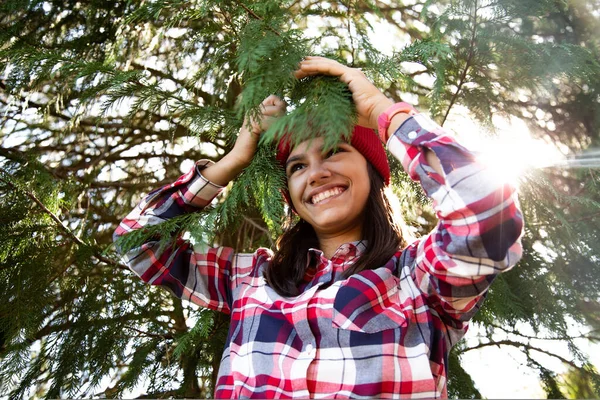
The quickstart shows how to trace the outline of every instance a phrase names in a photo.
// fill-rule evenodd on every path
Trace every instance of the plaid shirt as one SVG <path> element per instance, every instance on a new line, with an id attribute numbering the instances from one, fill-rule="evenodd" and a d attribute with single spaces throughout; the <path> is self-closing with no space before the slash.
<path id="1" fill-rule="evenodd" d="M 513 266 L 521 256 L 520 237 L 523 223 L 514 189 L 493 179 L 472 154 L 444 133 L 441 128 L 419 113 L 405 122 L 388 141 L 388 150 L 400 160 L 412 179 L 419 180 L 432 200 L 440 223 L 429 235 L 399 251 L 384 265 L 343 278 L 341 273 L 354 262 L 364 248 L 361 242 L 343 244 L 330 260 L 319 250 L 311 249 L 313 263 L 308 268 L 301 294 L 295 297 L 281 297 L 264 281 L 263 272 L 272 257 L 271 250 L 261 248 L 252 254 L 236 254 L 232 248 L 201 249 L 178 237 L 176 245 L 159 249 L 157 242 L 151 241 L 125 254 L 130 268 L 146 282 L 163 286 L 181 298 L 231 315 L 229 335 L 219 371 L 215 394 L 217 398 L 399 397 L 434 398 L 447 396 L 447 357 L 450 349 L 466 332 L 468 322 L 481 305 L 484 295 L 495 276 Z M 186 212 L 196 211 L 207 205 L 223 189 L 203 178 L 199 170 L 209 162 L 200 162 L 199 166 L 169 185 L 151 193 L 122 222 L 115 233 L 116 237 Z M 444 173 L 440 176 L 427 164 L 423 148 L 432 150 L 440 160 Z"/>

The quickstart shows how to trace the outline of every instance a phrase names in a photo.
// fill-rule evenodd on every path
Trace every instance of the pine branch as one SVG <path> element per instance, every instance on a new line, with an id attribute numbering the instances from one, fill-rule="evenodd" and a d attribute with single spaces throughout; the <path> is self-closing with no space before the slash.
<path id="1" fill-rule="evenodd" d="M 60 228 L 70 239 L 78 245 L 85 247 L 91 247 L 86 243 L 63 224 L 61 220 L 38 199 L 33 193 L 18 187 L 10 181 L 0 176 L 0 180 L 12 188 L 13 190 L 18 191 L 24 194 L 36 203 Z M 107 257 L 96 251 L 95 250 L 93 256 L 100 261 L 110 265 L 116 266 L 117 268 L 128 271 L 131 270 L 125 265 L 115 261 Z M 4 169 L 0 169 L 3 174 L 9 175 Z"/>
<path id="2" fill-rule="evenodd" d="M 352 5 L 350 0 L 348 0 L 348 2 L 344 4 L 347 8 L 346 24 L 346 28 L 349 38 L 350 42 L 351 54 L 351 61 L 350 66 L 354 67 L 355 65 L 355 61 L 356 51 L 354 42 L 354 38 L 352 32 L 351 25 L 352 9 Z"/>
<path id="3" fill-rule="evenodd" d="M 174 336 L 170 334 L 157 334 L 146 332 L 131 326 L 124 326 L 124 328 L 129 329 L 141 334 L 142 335 L 148 337 L 160 338 L 165 340 L 170 339 L 174 339 Z"/>
<path id="4" fill-rule="evenodd" d="M 241 41 L 241 37 L 239 35 L 237 27 L 231 19 L 229 15 L 226 15 L 228 14 L 221 10 L 216 12 L 222 15 L 225 20 L 229 25 L 231 29 L 230 32 L 238 41 Z"/>
<path id="5" fill-rule="evenodd" d="M 67 179 L 74 179 L 92 188 L 105 189 L 105 188 L 118 189 L 141 189 L 159 187 L 172 182 L 172 178 L 168 177 L 160 181 L 142 181 L 138 182 L 118 181 L 109 182 L 101 181 L 86 182 L 86 178 L 75 174 L 71 174 L 61 171 L 68 171 L 76 168 L 61 168 L 59 171 L 42 164 L 41 167 L 51 175 L 58 179 L 64 180 Z M 22 163 L 26 161 L 26 152 L 13 148 L 6 148 L 0 147 L 0 156 L 4 157 L 8 159 Z M 106 160 L 118 160 L 125 159 L 125 157 L 121 158 L 116 155 L 103 158 Z M 173 155 L 166 155 L 170 157 L 183 158 L 183 155 L 179 156 Z M 144 156 L 138 157 L 129 157 L 133 159 L 144 158 Z M 203 157 L 212 160 L 213 158 L 204 155 Z M 120 152 L 129 151 L 128 147 Z M 56 148 L 55 151 L 61 151 L 61 148 Z M 146 158 L 151 158 L 149 154 Z M 36 147 L 37 151 L 40 148 Z"/>
<path id="6" fill-rule="evenodd" d="M 137 62 L 131 62 L 133 67 L 139 70 L 148 70 L 151 74 L 161 78 L 170 80 L 185 88 L 190 86 L 184 81 L 180 80 L 176 78 L 171 75 L 157 69 L 136 63 Z M 204 100 L 205 104 L 211 104 L 215 101 L 215 96 L 199 88 L 193 87 L 193 92 L 198 95 Z"/>
<path id="7" fill-rule="evenodd" d="M 245 10 L 255 19 L 261 21 L 265 20 L 264 19 L 256 14 L 256 13 L 244 4 L 241 2 L 237 0 L 235 0 L 235 3 L 239 5 Z M 267 26 L 268 29 L 275 34 L 281 38 L 281 34 L 276 30 L 270 26 Z"/>
<path id="8" fill-rule="evenodd" d="M 592 330 L 586 334 L 575 336 L 546 337 L 539 337 L 526 335 L 519 332 L 515 330 L 505 328 L 501 326 L 491 323 L 486 324 L 507 333 L 513 334 L 526 339 L 530 339 L 550 341 L 566 341 L 576 339 L 586 339 L 594 341 L 600 341 L 600 336 L 593 335 L 595 333 L 600 334 L 600 330 Z"/>
<path id="9" fill-rule="evenodd" d="M 250 218 L 244 215 L 243 217 L 245 221 L 252 225 L 254 227 L 262 232 L 263 232 L 270 242 L 271 248 L 275 248 L 275 242 L 272 240 L 270 231 L 266 228 L 265 227 L 260 225 Z"/>
<path id="10" fill-rule="evenodd" d="M 152 182 L 139 182 L 117 181 L 112 182 L 96 181 L 92 182 L 88 185 L 93 188 L 103 188 L 126 189 L 142 189 L 160 187 L 172 182 L 172 178 L 167 178 L 160 181 Z"/>
<path id="11" fill-rule="evenodd" d="M 568 219 L 561 221 L 534 222 L 530 222 L 526 225 L 530 227 L 534 226 L 538 227 L 551 226 L 557 226 L 570 225 L 582 222 L 587 222 L 591 221 L 595 218 L 600 216 L 600 211 L 598 211 L 578 218 Z"/>
<path id="12" fill-rule="evenodd" d="M 49 115 L 60 119 L 64 121 L 69 122 L 73 120 L 73 116 L 61 113 L 56 110 L 56 107 L 52 107 L 48 104 L 34 101 L 30 99 L 24 94 L 14 95 L 22 107 L 25 103 L 29 107 L 35 108 L 39 110 L 43 110 Z M 86 127 L 94 129 L 101 128 L 108 130 L 118 130 L 121 128 L 131 128 L 129 125 L 122 122 L 106 122 L 96 117 L 92 117 L 89 119 L 82 119 L 77 122 L 80 127 Z M 165 117 L 146 111 L 147 115 L 143 116 L 145 120 L 150 120 L 153 122 L 158 122 Z M 13 118 L 16 122 L 20 122 L 29 127 L 32 125 L 28 120 L 19 120 Z M 137 129 L 150 135 L 154 133 L 148 130 L 141 129 L 143 127 L 136 126 Z M 0 103 L 8 107 L 9 103 L 4 99 L 0 97 Z M 6 87 L 2 81 L 0 81 L 0 89 L 5 90 Z M 58 132 L 45 127 L 44 129 L 51 132 Z M 174 137 L 178 137 L 178 135 L 173 135 Z"/>
<path id="13" fill-rule="evenodd" d="M 523 349 L 527 351 L 536 351 L 550 356 L 558 359 L 564 363 L 578 370 L 582 370 L 581 366 L 577 365 L 576 363 L 561 356 L 551 352 L 532 345 L 507 339 L 507 340 L 494 341 L 485 343 L 481 343 L 477 345 L 463 349 L 463 352 L 465 352 L 483 348 L 491 346 L 497 346 L 499 347 L 504 345 L 511 346 Z"/>
<path id="14" fill-rule="evenodd" d="M 454 105 L 463 86 L 466 81 L 466 77 L 471 65 L 472 60 L 474 55 L 474 50 L 476 42 L 477 20 L 478 5 L 478 1 L 476 0 L 474 5 L 474 9 L 472 17 L 472 23 L 471 36 L 469 46 L 469 51 L 465 65 L 465 66 L 461 74 L 457 88 L 451 99 L 450 103 L 448 107 L 440 125 L 444 126 L 443 125 L 448 117 L 451 110 Z"/>
<path id="15" fill-rule="evenodd" d="M 39 103 L 27 98 L 22 94 L 18 95 L 20 103 L 25 103 L 32 106 L 36 108 L 45 108 L 49 114 L 58 118 L 62 119 L 69 122 L 72 118 L 71 116 L 63 114 L 59 112 L 53 107 L 48 107 L 48 104 Z M 0 80 L 0 88 L 4 93 L 7 89 L 5 80 Z M 2 99 L 3 104 L 7 105 L 9 104 Z"/>
<path id="16" fill-rule="evenodd" d="M 52 325 L 50 322 L 40 329 L 34 334 L 24 339 L 24 342 L 31 344 L 52 334 L 69 331 L 76 325 L 76 321 L 68 321 Z M 106 326 L 113 323 L 120 322 L 136 321 L 142 316 L 134 314 L 132 315 L 125 315 L 117 317 L 100 319 L 93 321 L 97 326 Z M 156 337 L 167 339 L 173 339 L 172 335 L 156 335 Z M 143 332 L 148 336 L 154 336 L 151 334 Z"/>

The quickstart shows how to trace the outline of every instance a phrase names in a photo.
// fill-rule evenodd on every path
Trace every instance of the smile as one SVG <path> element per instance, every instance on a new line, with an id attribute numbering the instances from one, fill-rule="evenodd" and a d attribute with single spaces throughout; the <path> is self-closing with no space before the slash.
<path id="1" fill-rule="evenodd" d="M 315 195 L 311 198 L 311 203 L 314 205 L 319 203 L 327 199 L 338 195 L 344 192 L 347 189 L 340 187 L 337 187 L 330 189 Z"/>

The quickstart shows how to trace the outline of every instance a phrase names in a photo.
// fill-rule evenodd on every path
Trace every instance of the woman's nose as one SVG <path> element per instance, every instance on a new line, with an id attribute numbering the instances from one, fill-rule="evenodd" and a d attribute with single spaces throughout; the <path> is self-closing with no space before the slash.
<path id="1" fill-rule="evenodd" d="M 323 162 L 317 162 L 309 166 L 309 172 L 308 177 L 310 185 L 317 184 L 331 176 L 331 172 Z"/>

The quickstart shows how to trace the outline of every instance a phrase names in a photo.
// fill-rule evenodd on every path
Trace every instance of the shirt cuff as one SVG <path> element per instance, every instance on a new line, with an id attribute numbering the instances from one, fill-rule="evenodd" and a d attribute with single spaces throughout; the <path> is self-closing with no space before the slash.
<path id="1" fill-rule="evenodd" d="M 418 171 L 420 165 L 421 170 L 433 175 L 437 175 L 431 167 L 427 163 L 423 153 L 423 148 L 427 148 L 434 151 L 439 156 L 436 147 L 442 145 L 455 144 L 454 139 L 448 136 L 443 128 L 423 114 L 417 114 L 404 121 L 400 127 L 390 137 L 387 143 L 388 150 L 401 162 L 405 170 L 413 180 L 421 180 Z M 434 180 L 444 180 L 439 176 L 435 176 Z M 443 165 L 444 172 L 448 172 L 447 167 Z"/>
<path id="2" fill-rule="evenodd" d="M 189 181 L 180 187 L 179 191 L 182 198 L 186 204 L 197 207 L 206 207 L 217 195 L 223 191 L 224 187 L 216 184 L 208 180 L 202 175 L 201 171 L 207 167 L 214 164 L 214 162 L 210 160 L 199 160 L 189 174 Z"/>

